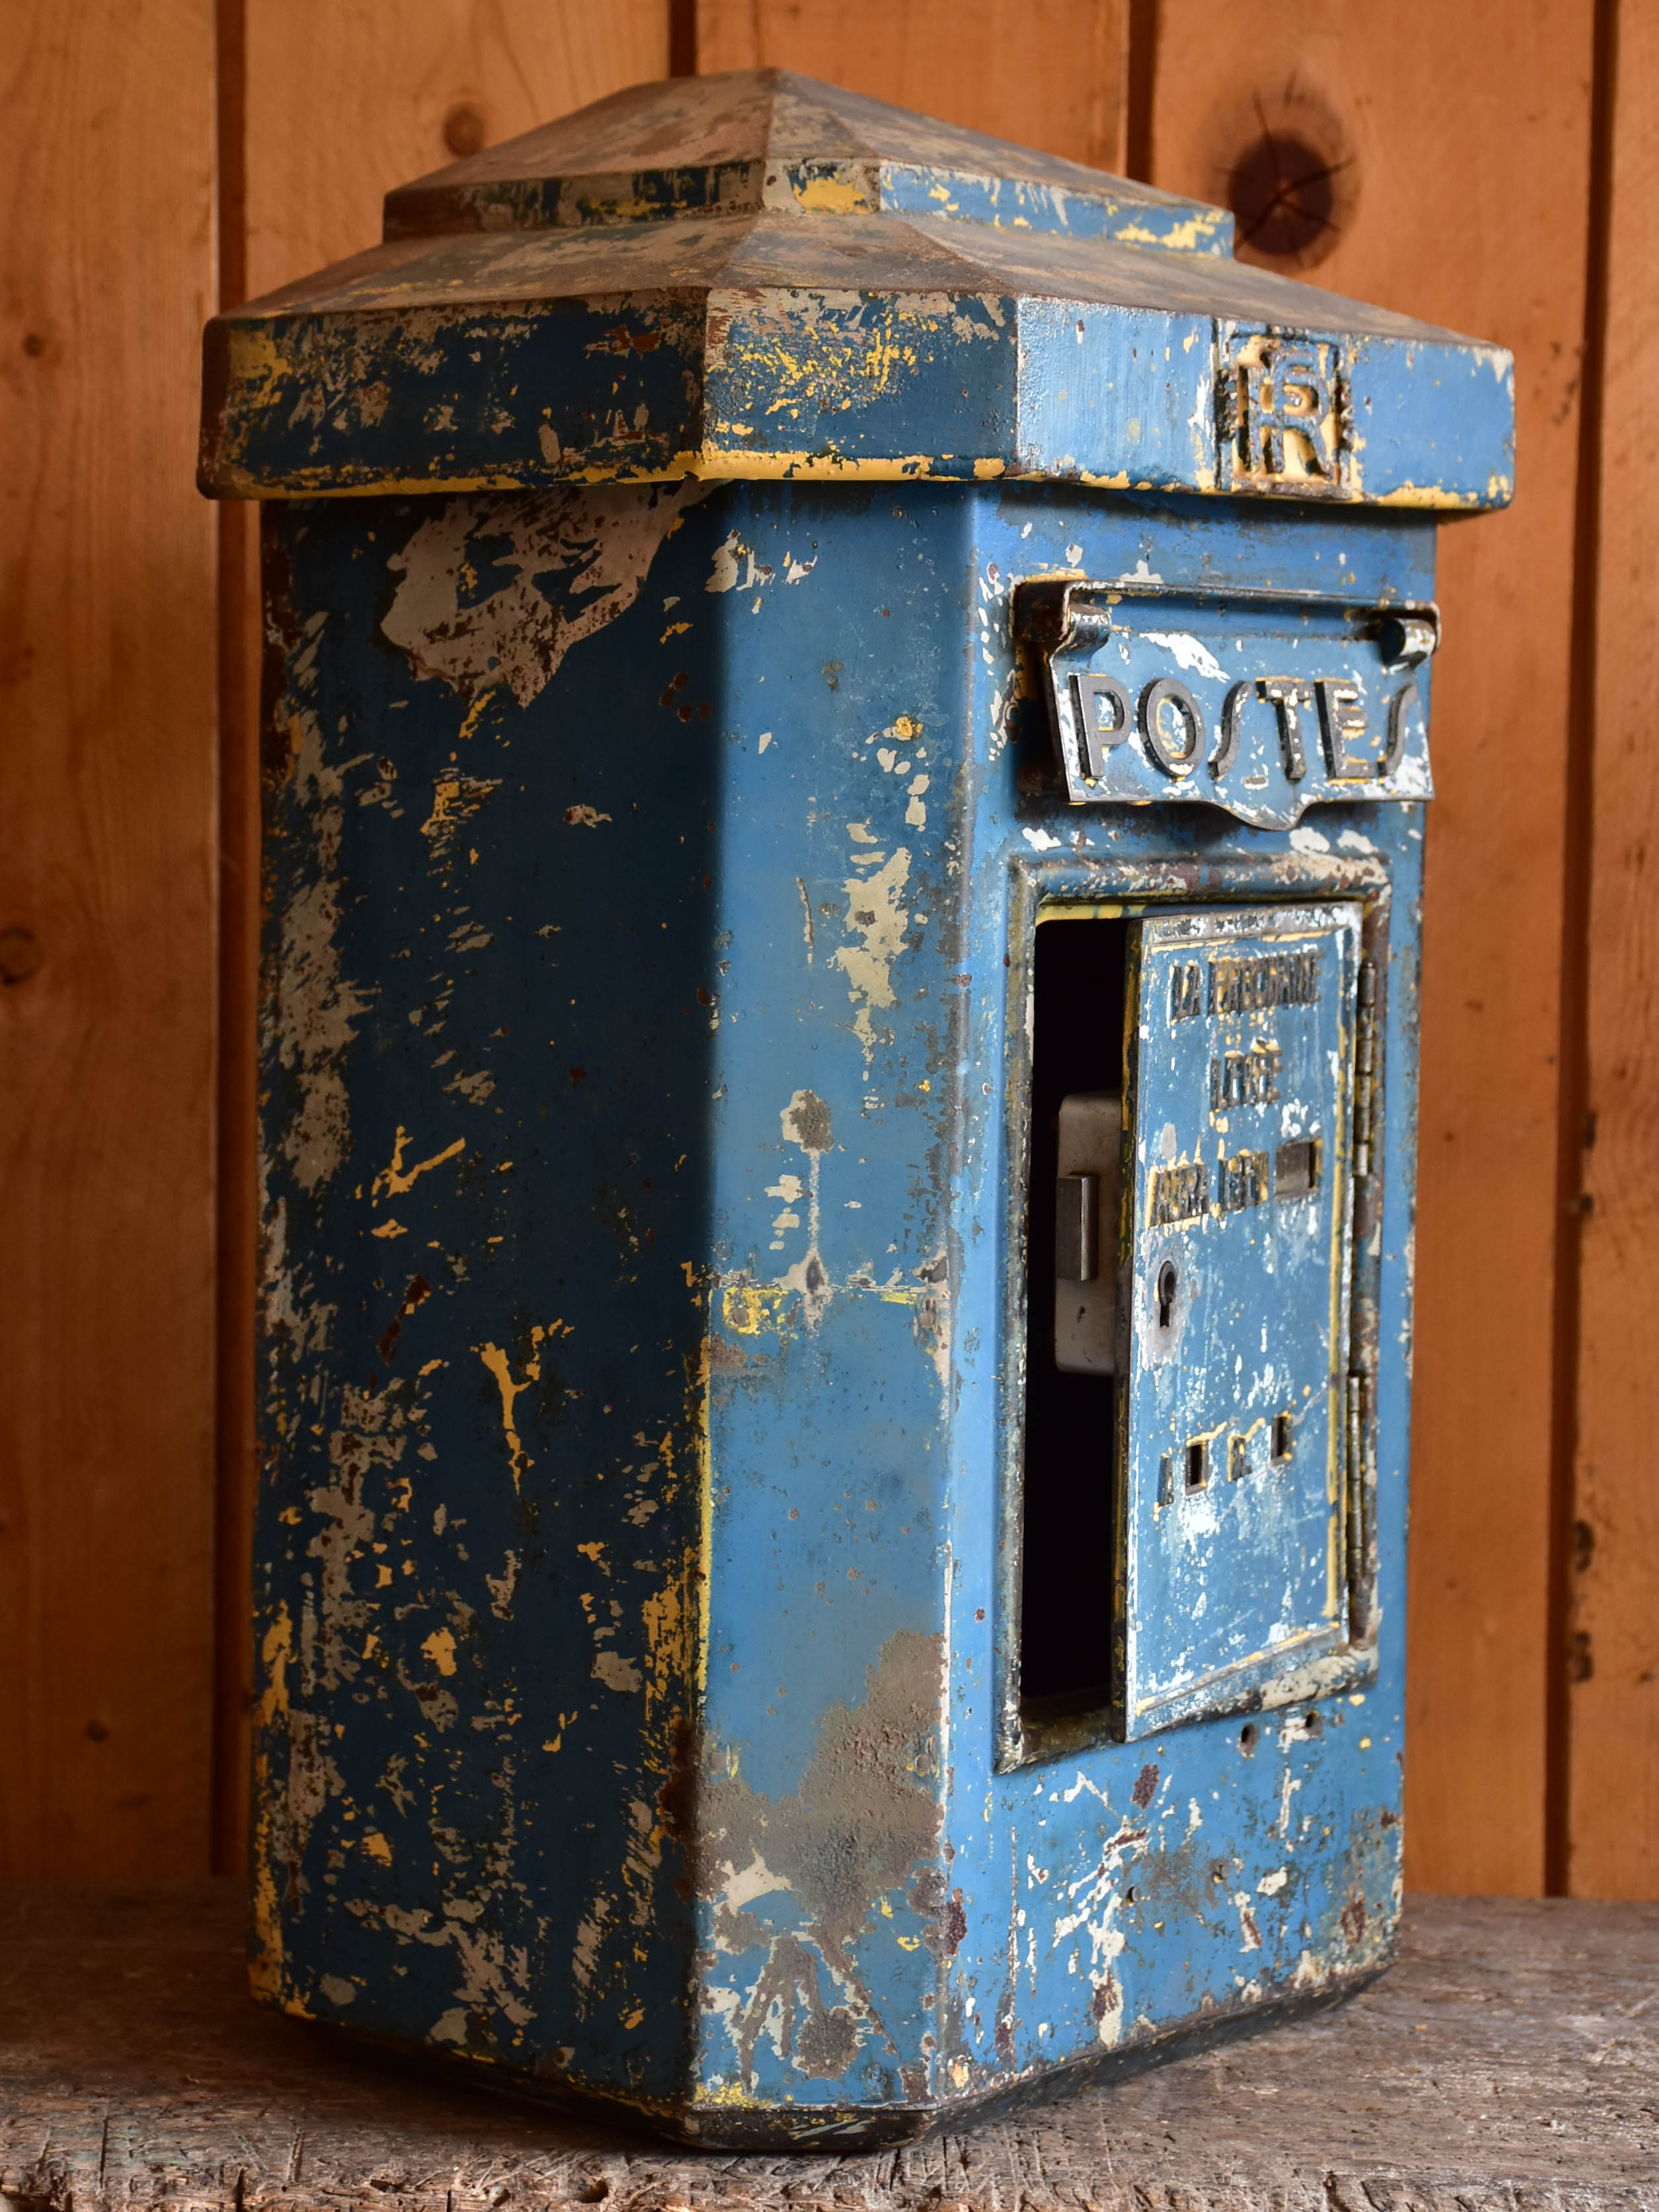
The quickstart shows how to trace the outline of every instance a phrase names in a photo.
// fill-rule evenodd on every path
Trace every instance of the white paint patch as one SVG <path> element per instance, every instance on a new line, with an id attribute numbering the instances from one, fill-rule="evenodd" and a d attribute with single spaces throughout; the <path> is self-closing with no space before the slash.
<path id="1" fill-rule="evenodd" d="M 725 1887 L 722 1901 L 735 1911 L 761 1896 L 788 1890 L 793 1887 L 785 1877 L 773 1874 L 757 1852 L 748 1868 L 733 1875 Z"/>
<path id="2" fill-rule="evenodd" d="M 1328 854 L 1332 849 L 1329 842 L 1321 832 L 1308 826 L 1299 826 L 1290 832 L 1290 842 L 1293 850 L 1306 854 Z"/>
<path id="3" fill-rule="evenodd" d="M 1059 850 L 1062 842 L 1060 837 L 1036 827 L 1025 827 L 1022 833 L 1027 842 L 1036 851 Z"/>
<path id="4" fill-rule="evenodd" d="M 1274 1896 L 1282 1892 L 1288 1883 L 1290 1869 L 1286 1867 L 1281 1867 L 1264 1875 L 1257 1885 L 1258 1893 L 1266 1896 Z"/>
<path id="5" fill-rule="evenodd" d="M 1197 673 L 1212 681 L 1224 681 L 1226 672 L 1205 645 L 1196 637 L 1186 633 L 1163 633 L 1149 631 L 1144 634 L 1148 642 L 1159 646 L 1169 651 L 1182 671 Z"/>
<path id="6" fill-rule="evenodd" d="M 277 969 L 281 985 L 272 998 L 272 1040 L 281 1066 L 298 1072 L 299 1111 L 289 1117 L 280 1146 L 302 1189 L 311 1191 L 334 1174 L 350 1146 L 349 1099 L 341 1062 L 374 994 L 357 988 L 343 975 L 337 938 L 342 907 L 335 876 L 343 819 L 343 770 L 325 762 L 321 729 L 308 710 L 289 716 L 295 791 L 312 818 L 315 871 L 297 888 L 281 916 Z"/>
<path id="7" fill-rule="evenodd" d="M 381 627 L 387 639 L 407 654 L 418 677 L 443 678 L 467 699 L 504 683 L 522 708 L 550 682 L 568 649 L 609 624 L 635 602 L 659 549 L 685 507 L 708 495 L 712 485 L 690 479 L 675 484 L 562 487 L 525 495 L 454 498 L 418 527 L 386 567 L 404 577 Z"/>
<path id="8" fill-rule="evenodd" d="M 843 886 L 848 902 L 844 928 L 854 942 L 842 945 L 831 957 L 831 964 L 841 968 L 848 979 L 850 998 L 858 1010 L 853 1026 L 860 1041 L 867 1066 L 876 1047 L 870 1012 L 897 1004 L 891 980 L 892 967 L 903 951 L 909 915 L 901 902 L 911 866 L 909 849 L 900 847 L 872 874 L 848 878 Z M 861 824 L 848 824 L 849 834 L 855 841 L 870 834 Z"/>

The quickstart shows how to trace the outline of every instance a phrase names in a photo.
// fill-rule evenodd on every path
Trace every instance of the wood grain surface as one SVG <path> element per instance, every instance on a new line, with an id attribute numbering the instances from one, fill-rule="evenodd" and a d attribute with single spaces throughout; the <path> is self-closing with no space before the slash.
<path id="1" fill-rule="evenodd" d="M 1568 1879 L 1574 1892 L 1594 1897 L 1659 1893 L 1659 1367 L 1651 1340 L 1659 1292 L 1659 897 L 1652 862 L 1659 853 L 1659 812 L 1652 704 L 1659 688 L 1659 465 L 1645 422 L 1659 336 L 1659 18 L 1650 7 L 1620 9 L 1613 101 L 1605 374 L 1601 416 L 1599 553 L 1588 1015 L 1589 1146 L 1585 1154 L 1581 1238 L 1578 1433 L 1569 1653 L 1571 1686 Z"/>
<path id="2" fill-rule="evenodd" d="M 214 521 L 193 488 L 200 321 L 214 307 L 213 13 L 210 0 L 20 0 L 8 8 L 0 89 L 0 191 L 7 267 L 0 307 L 0 1869 L 13 1875 L 185 1872 L 207 1867 L 212 1668 L 216 729 Z"/>
<path id="3" fill-rule="evenodd" d="M 1216 198 L 1263 112 L 1316 107 L 1345 141 L 1351 211 L 1328 259 L 1297 272 L 1314 283 L 1506 344 L 1516 354 L 1518 494 L 1512 510 L 1442 531 L 1439 588 L 1446 637 L 1435 668 L 1435 802 L 1430 809 L 1423 1015 L 1407 1742 L 1407 1878 L 1423 1888 L 1533 1893 L 1543 1887 L 1552 1480 L 1552 1381 L 1564 800 L 1569 724 L 1580 364 L 1587 260 L 1592 11 L 1541 0 L 1449 9 L 1432 0 L 1366 11 L 1325 0 L 1288 12 L 1264 0 L 1162 0 L 1152 136 L 1152 182 Z"/>
<path id="4" fill-rule="evenodd" d="M 245 0 L 246 265 L 248 294 L 256 295 L 379 240 L 383 192 L 469 152 L 526 131 L 625 85 L 668 72 L 668 0 Z"/>
<path id="5" fill-rule="evenodd" d="M 0 1899 L 0 2195 L 21 2211 L 343 2212 L 392 2203 L 409 2212 L 478 2212 L 603 2202 L 619 2212 L 718 2207 L 1046 2212 L 1058 2207 L 1136 2212 L 1624 2212 L 1659 2203 L 1659 1905 L 1413 1899 L 1399 1965 L 1346 2005 L 1144 2072 L 877 2156 L 694 2154 L 400 2069 L 252 2005 L 245 1994 L 240 1898 L 234 1884 L 13 1888 Z"/>
<path id="6" fill-rule="evenodd" d="M 696 0 L 696 67 L 702 74 L 766 66 L 784 67 L 987 133 L 1121 173 L 1126 145 L 1128 0 Z"/>

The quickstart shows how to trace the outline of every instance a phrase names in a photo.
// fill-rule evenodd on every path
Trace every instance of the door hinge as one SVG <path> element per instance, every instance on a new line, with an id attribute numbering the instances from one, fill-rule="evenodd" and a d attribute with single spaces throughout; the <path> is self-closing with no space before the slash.
<path id="1" fill-rule="evenodd" d="M 1350 1373 L 1346 1384 L 1346 1433 L 1343 1531 L 1350 1640 L 1361 1640 L 1366 1633 L 1370 1616 L 1367 1577 L 1368 1549 L 1367 1507 L 1369 1487 L 1366 1479 L 1367 1381 L 1362 1374 Z"/>
<path id="2" fill-rule="evenodd" d="M 1352 1158 L 1355 1180 L 1368 1179 L 1372 1171 L 1374 1103 L 1377 1054 L 1376 1028 L 1376 969 L 1374 961 L 1366 957 L 1360 962 L 1357 1008 Z"/>

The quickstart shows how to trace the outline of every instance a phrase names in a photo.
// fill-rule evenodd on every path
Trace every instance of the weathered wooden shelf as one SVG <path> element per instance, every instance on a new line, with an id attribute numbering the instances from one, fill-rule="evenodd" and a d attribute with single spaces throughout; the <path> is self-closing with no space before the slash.
<path id="1" fill-rule="evenodd" d="M 1659 1905 L 1413 1899 L 1399 1964 L 1347 2006 L 894 2154 L 861 2156 L 697 2156 L 431 2080 L 326 2043 L 303 2024 L 255 2008 L 244 1993 L 240 1884 L 197 1883 L 0 1888 L 0 2199 L 19 2212 L 165 2206 L 176 2212 L 337 2212 L 389 2204 L 412 2212 L 521 2212 L 603 2202 L 615 2212 L 679 2212 L 679 2208 L 927 2208 L 927 2212 L 1048 2212 L 1049 2207 L 1152 2212 L 1593 2212 L 1659 2206 Z"/>

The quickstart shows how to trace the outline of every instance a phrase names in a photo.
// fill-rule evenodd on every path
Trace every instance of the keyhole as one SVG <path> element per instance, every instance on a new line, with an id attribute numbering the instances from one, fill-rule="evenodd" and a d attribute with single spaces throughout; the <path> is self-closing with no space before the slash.
<path id="1" fill-rule="evenodd" d="M 1160 1329 L 1168 1329 L 1172 1324 L 1177 1284 L 1176 1270 L 1172 1261 L 1165 1261 L 1159 1272 L 1156 1285 L 1158 1310 L 1158 1321 Z"/>

